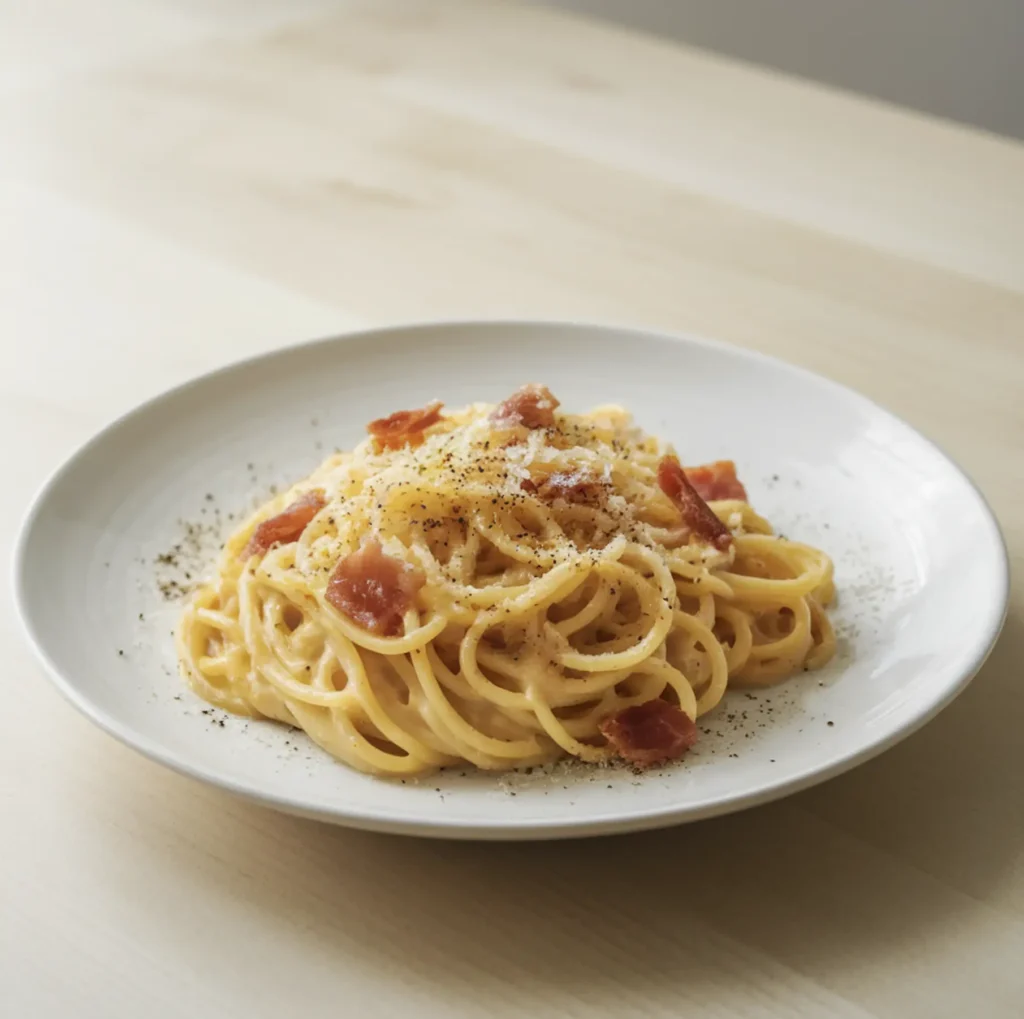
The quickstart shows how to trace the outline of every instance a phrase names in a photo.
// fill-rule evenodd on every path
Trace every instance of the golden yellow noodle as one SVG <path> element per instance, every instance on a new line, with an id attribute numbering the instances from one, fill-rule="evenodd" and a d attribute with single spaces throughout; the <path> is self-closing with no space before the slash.
<path id="1" fill-rule="evenodd" d="M 767 684 L 829 660 L 836 644 L 824 607 L 833 599 L 832 564 L 824 552 L 780 537 L 743 501 L 709 504 L 735 537 L 725 553 L 702 543 L 681 524 L 679 511 L 658 486 L 657 466 L 669 448 L 634 427 L 623 409 L 604 406 L 584 415 L 557 414 L 554 428 L 520 432 L 517 444 L 490 422 L 491 405 L 477 404 L 449 414 L 428 430 L 422 445 L 377 453 L 371 440 L 327 460 L 313 475 L 265 505 L 227 541 L 212 579 L 191 596 L 177 639 L 183 674 L 199 696 L 228 711 L 297 725 L 330 754 L 359 770 L 386 775 L 414 775 L 465 761 L 484 769 L 509 769 L 570 755 L 596 763 L 612 755 L 599 730 L 600 721 L 630 706 L 664 697 L 694 719 L 715 708 L 731 684 Z M 373 535 L 387 554 L 421 570 L 425 580 L 398 636 L 377 636 L 343 615 L 325 597 L 334 567 Z M 256 527 L 314 488 L 327 500 L 298 540 L 249 558 L 241 554 Z M 521 483 L 561 472 L 599 479 L 594 499 L 544 498 Z"/>

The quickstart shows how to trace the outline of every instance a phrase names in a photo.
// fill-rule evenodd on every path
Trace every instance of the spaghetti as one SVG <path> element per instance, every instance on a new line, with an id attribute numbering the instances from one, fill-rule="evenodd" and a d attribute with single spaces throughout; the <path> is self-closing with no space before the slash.
<path id="1" fill-rule="evenodd" d="M 370 423 L 370 437 L 353 451 L 331 456 L 306 480 L 262 507 L 227 540 L 212 580 L 195 591 L 180 622 L 178 645 L 183 674 L 200 697 L 229 711 L 297 725 L 333 756 L 365 772 L 406 777 L 464 761 L 492 771 L 542 763 L 568 755 L 593 763 L 618 756 L 642 767 L 682 755 L 696 737 L 695 720 L 717 706 L 730 684 L 767 684 L 828 661 L 836 645 L 825 608 L 833 598 L 832 564 L 823 551 L 773 535 L 770 525 L 753 511 L 730 462 L 683 470 L 668 447 L 641 432 L 621 408 L 604 406 L 582 416 L 560 413 L 556 399 L 542 386 L 527 386 L 497 407 L 480 403 L 445 414 L 438 403 Z"/>

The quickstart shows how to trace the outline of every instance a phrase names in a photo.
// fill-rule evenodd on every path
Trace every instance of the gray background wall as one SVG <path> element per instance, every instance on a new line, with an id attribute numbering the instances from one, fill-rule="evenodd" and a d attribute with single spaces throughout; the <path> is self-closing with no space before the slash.
<path id="1" fill-rule="evenodd" d="M 993 131 L 1024 138 L 1024 0 L 540 0 L 550 5 L 602 17 L 709 49 Z"/>

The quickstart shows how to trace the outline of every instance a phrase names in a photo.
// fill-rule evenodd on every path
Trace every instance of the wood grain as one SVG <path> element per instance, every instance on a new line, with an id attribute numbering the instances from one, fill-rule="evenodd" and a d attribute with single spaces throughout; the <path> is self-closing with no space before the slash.
<path id="1" fill-rule="evenodd" d="M 258 0 L 96 0 L 87 19 L 67 0 L 0 12 L 0 319 L 5 551 L 31 493 L 56 461 L 104 421 L 174 381 L 246 353 L 364 323 L 469 315 L 577 317 L 690 330 L 769 352 L 828 374 L 877 398 L 943 445 L 981 485 L 1003 523 L 1016 573 L 1007 630 L 975 684 L 930 726 L 876 761 L 786 802 L 717 821 L 641 836 L 549 845 L 444 845 L 348 832 L 273 815 L 165 772 L 91 729 L 46 686 L 19 633 L 7 590 L 0 594 L 7 708 L 0 716 L 0 778 L 5 840 L 0 886 L 0 1010 L 6 1015 L 273 1017 L 282 1014 L 498 1016 L 947 1017 L 1018 1017 L 1024 997 L 1024 688 L 1018 680 L 1024 652 L 1024 146 L 615 29 L 518 5 L 466 0 Z"/>

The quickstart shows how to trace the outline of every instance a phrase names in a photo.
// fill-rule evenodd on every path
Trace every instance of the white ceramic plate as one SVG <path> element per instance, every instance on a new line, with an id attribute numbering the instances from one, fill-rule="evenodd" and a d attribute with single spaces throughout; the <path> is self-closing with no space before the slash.
<path id="1" fill-rule="evenodd" d="M 17 599 L 29 637 L 58 689 L 95 723 L 157 761 L 273 807 L 352 826 L 436 836 L 491 838 L 553 837 L 647 828 L 707 817 L 769 800 L 838 774 L 899 741 L 950 702 L 979 668 L 1001 627 L 1007 598 L 1007 560 L 998 527 L 981 496 L 955 465 L 907 425 L 848 389 L 779 362 L 723 345 L 612 328 L 544 323 L 456 323 L 394 328 L 301 345 L 217 371 L 155 399 L 104 430 L 58 470 L 32 505 L 15 560 Z M 782 532 L 825 548 L 837 562 L 839 655 L 825 671 L 801 675 L 765 693 L 733 692 L 704 722 L 707 733 L 682 763 L 638 777 L 625 770 L 561 766 L 512 776 L 449 773 L 403 784 L 350 772 L 293 730 L 224 715 L 195 698 L 178 678 L 171 634 L 180 608 L 172 589 L 209 566 L 230 513 L 249 508 L 276 485 L 302 477 L 333 447 L 352 447 L 373 417 L 437 397 L 451 405 L 502 398 L 524 381 L 544 381 L 570 410 L 616 401 L 634 410 L 640 425 L 673 441 L 687 462 L 733 457 L 757 507 Z M 173 565 L 159 560 L 176 546 Z"/>

